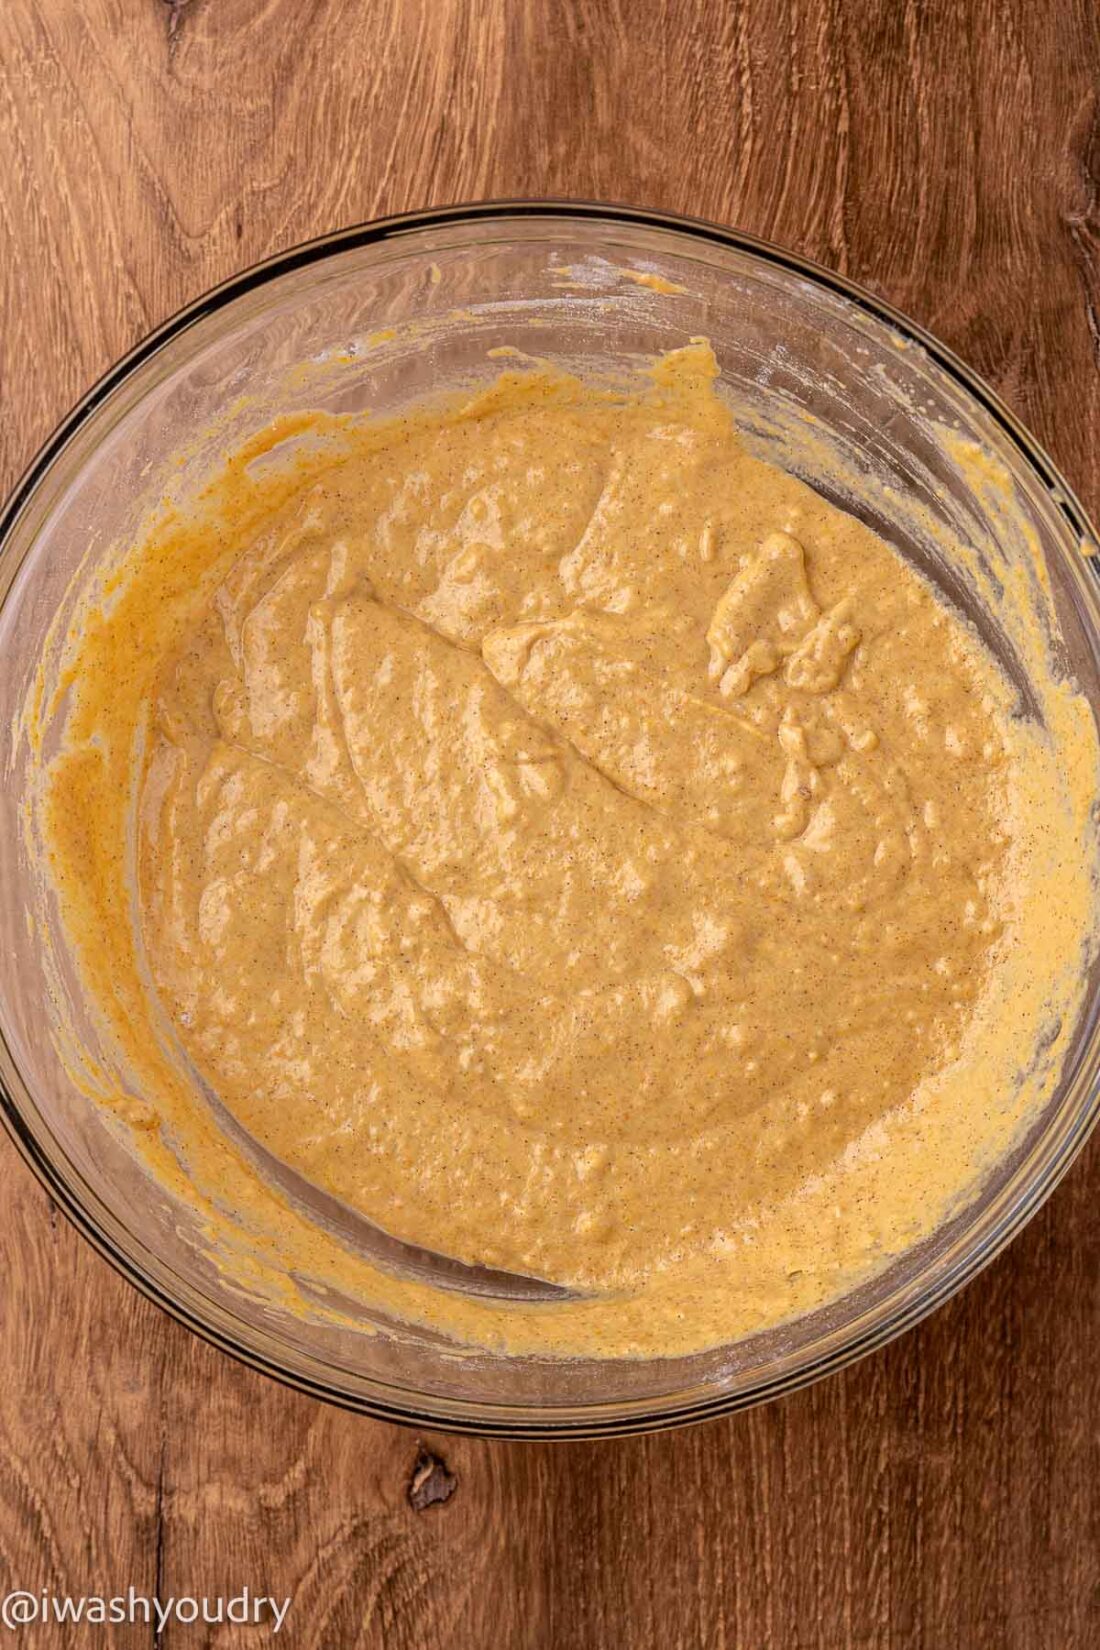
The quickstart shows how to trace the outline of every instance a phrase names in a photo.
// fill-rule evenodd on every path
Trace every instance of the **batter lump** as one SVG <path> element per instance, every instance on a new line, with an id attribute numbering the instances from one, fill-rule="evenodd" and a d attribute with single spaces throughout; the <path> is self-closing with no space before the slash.
<path id="1" fill-rule="evenodd" d="M 146 549 L 129 628 L 105 644 L 113 685 L 86 727 L 130 713 L 143 738 L 128 760 L 136 805 L 134 955 L 166 1042 L 251 1138 L 304 1178 L 398 1238 L 467 1263 L 552 1281 L 569 1292 L 562 1302 L 495 1307 L 424 1289 L 401 1308 L 461 1339 L 553 1352 L 683 1352 L 765 1326 L 829 1298 L 937 1223 L 1003 1143 L 1043 1026 L 1065 1008 L 1078 975 L 1085 876 L 1064 874 L 1082 839 L 1064 768 L 976 637 L 891 546 L 788 474 L 748 456 L 714 387 L 714 357 L 701 343 L 670 355 L 628 390 L 596 389 L 550 367 L 508 370 L 489 390 L 340 432 L 337 455 L 307 476 L 251 487 L 249 510 L 166 555 L 158 583 Z M 74 849 L 55 806 L 57 862 Z M 74 780 L 63 759 L 54 770 L 55 803 Z M 136 617 L 147 647 L 126 653 Z M 166 591 L 172 561 L 191 570 Z M 1095 748 L 1081 723 L 1081 762 Z"/>

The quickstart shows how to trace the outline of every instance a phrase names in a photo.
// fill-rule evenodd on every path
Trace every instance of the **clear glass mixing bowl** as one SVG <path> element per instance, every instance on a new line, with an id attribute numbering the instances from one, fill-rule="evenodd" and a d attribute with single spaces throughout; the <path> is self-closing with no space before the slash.
<path id="1" fill-rule="evenodd" d="M 217 421 L 222 450 L 293 406 L 385 410 L 454 380 L 492 376 L 488 350 L 506 344 L 596 370 L 617 369 L 699 334 L 712 340 L 722 369 L 721 385 L 754 446 L 789 469 L 807 468 L 799 433 L 819 436 L 811 480 L 893 540 L 965 610 L 969 597 L 928 529 L 938 523 L 997 563 L 1019 527 L 1032 531 L 1050 573 L 1050 623 L 1060 629 L 1066 667 L 1096 708 L 1100 703 L 1100 591 L 1093 532 L 1072 493 L 1041 449 L 981 382 L 927 334 L 853 285 L 784 251 L 710 225 L 603 206 L 522 203 L 465 207 L 398 218 L 348 230 L 281 255 L 228 282 L 169 321 L 108 373 L 53 435 L 16 489 L 0 520 L 0 756 L 0 1078 L 6 1127 L 57 1203 L 124 1275 L 173 1315 L 227 1351 L 310 1393 L 391 1419 L 513 1437 L 630 1432 L 703 1418 L 779 1394 L 843 1366 L 920 1320 L 1002 1249 L 1059 1181 L 1094 1121 L 1098 1103 L 1097 966 L 1056 1094 L 967 1208 L 874 1279 L 827 1307 L 767 1333 L 688 1358 L 640 1362 L 530 1360 L 489 1353 L 458 1357 L 434 1336 L 362 1314 L 362 1331 L 297 1317 L 218 1271 L 197 1221 L 142 1169 L 123 1132 L 72 1086 L 49 1033 L 50 990 L 66 993 L 80 1023 L 79 981 L 46 979 L 42 921 L 20 823 L 29 759 L 12 730 L 49 626 L 68 606 L 72 573 L 136 531 L 150 502 L 167 491 L 183 496 L 219 454 L 196 437 Z M 1011 477 L 1011 522 L 990 523 L 988 502 L 936 435 L 949 428 L 979 444 Z M 844 491 L 852 468 L 866 476 L 859 503 Z M 988 615 L 970 613 L 996 645 Z"/>

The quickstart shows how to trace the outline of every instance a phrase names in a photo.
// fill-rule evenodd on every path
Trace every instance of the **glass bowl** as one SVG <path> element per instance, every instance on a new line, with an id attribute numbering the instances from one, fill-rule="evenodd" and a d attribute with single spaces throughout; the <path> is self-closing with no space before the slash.
<path id="1" fill-rule="evenodd" d="M 722 385 L 752 446 L 852 509 L 914 559 L 996 644 L 996 625 L 976 610 L 936 543 L 935 526 L 1008 564 L 1021 534 L 1039 547 L 1049 575 L 1050 627 L 1060 632 L 1064 666 L 1095 707 L 1100 704 L 1100 591 L 1093 529 L 1052 462 L 984 384 L 926 333 L 850 283 L 789 253 L 722 228 L 647 212 L 585 204 L 503 203 L 425 212 L 350 229 L 282 254 L 228 282 L 175 316 L 114 367 L 70 414 L 31 465 L 0 517 L 0 753 L 0 1069 L 4 1120 L 15 1142 L 60 1207 L 125 1277 L 190 1328 L 250 1364 L 307 1392 L 390 1420 L 511 1437 L 617 1434 L 698 1420 L 785 1393 L 855 1360 L 922 1319 L 1000 1251 L 1050 1193 L 1092 1128 L 1098 1105 L 1097 964 L 1054 1096 L 967 1204 L 926 1241 L 832 1304 L 764 1333 L 692 1357 L 644 1361 L 546 1360 L 457 1351 L 425 1331 L 382 1323 L 363 1305 L 341 1326 L 287 1310 L 259 1284 L 228 1279 L 214 1262 L 200 1223 L 147 1172 L 123 1129 L 75 1088 L 51 1036 L 51 1004 L 60 992 L 90 1040 L 96 1033 L 74 973 L 49 973 L 43 911 L 21 823 L 30 759 L 15 724 L 49 629 L 72 609 L 74 573 L 134 536 L 154 499 L 187 496 L 222 453 L 282 412 L 301 406 L 384 411 L 448 383 L 492 376 L 488 350 L 507 345 L 595 370 L 619 370 L 698 334 L 714 343 Z M 999 517 L 943 432 L 977 444 L 1009 480 Z M 845 491 L 853 468 L 866 479 L 856 502 Z"/>

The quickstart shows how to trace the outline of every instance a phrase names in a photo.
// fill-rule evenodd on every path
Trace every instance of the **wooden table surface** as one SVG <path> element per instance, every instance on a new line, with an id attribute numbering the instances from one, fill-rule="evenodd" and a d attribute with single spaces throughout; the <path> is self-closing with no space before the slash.
<path id="1" fill-rule="evenodd" d="M 1095 513 L 1100 507 L 1100 28 L 1094 0 L 292 0 L 5 0 L 0 10 L 0 478 L 7 487 L 63 411 L 113 359 L 178 306 L 239 267 L 319 231 L 395 210 L 487 196 L 568 195 L 634 202 L 720 219 L 785 243 L 863 282 L 930 327 L 984 374 L 1047 445 Z M 685 1432 L 622 1442 L 537 1446 L 426 1438 L 458 1482 L 449 1501 L 417 1511 L 408 1500 L 417 1436 L 309 1402 L 222 1358 L 145 1303 L 77 1238 L 5 1142 L 0 1360 L 0 1585 L 69 1592 L 274 1593 L 295 1597 L 280 1643 L 317 1649 L 792 1650 L 796 1647 L 1057 1650 L 1100 1645 L 1100 1145 L 1095 1145 L 1009 1253 L 923 1328 L 851 1370 L 783 1403 Z M 259 1628 L 86 1628 L 97 1645 L 258 1644 Z M 29 1644 L 84 1643 L 77 1629 L 26 1629 Z"/>

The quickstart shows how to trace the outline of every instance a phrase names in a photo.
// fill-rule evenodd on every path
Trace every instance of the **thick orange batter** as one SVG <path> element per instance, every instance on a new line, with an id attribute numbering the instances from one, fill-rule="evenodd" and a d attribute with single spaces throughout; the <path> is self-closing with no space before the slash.
<path id="1" fill-rule="evenodd" d="M 136 933 L 110 904 L 122 861 L 99 855 L 93 911 L 74 915 L 92 977 L 127 959 L 150 1029 L 143 1094 L 184 1139 L 203 1103 L 167 1066 L 181 1057 L 250 1136 L 297 1173 L 400 1239 L 466 1262 L 551 1280 L 579 1298 L 506 1309 L 417 1287 L 396 1305 L 460 1338 L 559 1352 L 680 1351 L 726 1339 L 824 1300 L 936 1223 L 1004 1146 L 1020 1118 L 1045 1027 L 1071 1010 L 1091 899 L 1082 817 L 1095 767 L 1095 734 L 1085 708 L 1056 688 L 1062 749 L 1018 713 L 1012 691 L 975 638 L 886 543 L 789 476 L 746 455 L 712 386 L 713 358 L 699 345 L 669 357 L 629 394 L 597 391 L 552 370 L 510 372 L 477 398 L 342 432 L 315 473 L 247 483 L 247 505 L 141 552 L 118 578 L 125 597 L 82 643 L 84 680 L 109 670 L 112 693 L 84 697 L 84 721 L 46 785 L 56 873 L 89 879 L 71 816 L 102 841 L 123 827 L 118 807 L 88 791 L 88 738 L 126 766 L 138 801 Z M 237 1192 L 208 1117 L 190 1130 L 194 1157 L 229 1206 L 262 1198 L 239 1159 Z"/>

